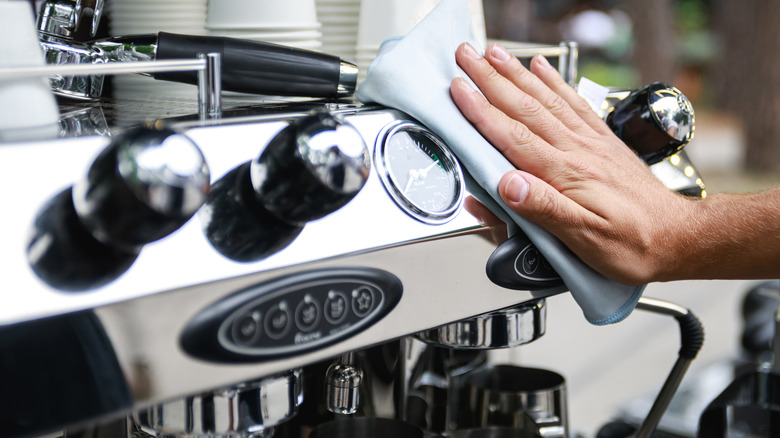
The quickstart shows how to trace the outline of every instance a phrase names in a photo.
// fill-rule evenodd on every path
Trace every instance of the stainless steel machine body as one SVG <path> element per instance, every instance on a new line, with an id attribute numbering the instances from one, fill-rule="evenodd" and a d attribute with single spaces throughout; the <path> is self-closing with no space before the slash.
<path id="1" fill-rule="evenodd" d="M 130 398 L 97 416 L 120 415 L 170 400 L 269 376 L 470 317 L 541 298 L 551 291 L 512 291 L 492 284 L 485 275 L 485 263 L 498 242 L 493 240 L 493 229 L 483 227 L 461 207 L 448 223 L 426 224 L 401 210 L 386 191 L 374 167 L 360 193 L 344 207 L 321 219 L 309 223 L 288 247 L 260 262 L 236 262 L 216 252 L 203 233 L 201 219 L 197 215 L 169 236 L 144 246 L 133 265 L 115 280 L 94 290 L 67 292 L 48 285 L 37 276 L 28 263 L 29 231 L 42 206 L 58 192 L 82 179 L 92 161 L 111 140 L 107 135 L 1 145 L 0 156 L 3 196 L 8 208 L 2 234 L 2 260 L 5 289 L 0 306 L 0 329 L 27 328 L 64 314 L 92 313 L 103 328 L 119 367 Z M 332 342 L 289 354 L 245 360 L 212 361 L 192 356 L 181 347 L 183 329 L 198 313 L 235 292 L 285 276 L 297 275 L 339 268 L 375 269 L 393 274 L 403 286 L 398 305 L 360 331 Z M 235 167 L 257 156 L 271 139 L 292 120 L 306 116 L 307 110 L 226 118 L 216 122 L 161 122 L 191 137 L 203 153 L 214 182 Z M 371 151 L 378 144 L 380 131 L 391 123 L 410 119 L 397 111 L 346 104 L 318 104 L 356 128 Z M 40 373 L 40 383 L 46 382 L 47 365 L 38 364 L 29 370 Z M 56 382 L 76 392 L 82 381 Z M 59 426 L 75 426 L 89 418 L 72 418 L 72 423 Z"/>

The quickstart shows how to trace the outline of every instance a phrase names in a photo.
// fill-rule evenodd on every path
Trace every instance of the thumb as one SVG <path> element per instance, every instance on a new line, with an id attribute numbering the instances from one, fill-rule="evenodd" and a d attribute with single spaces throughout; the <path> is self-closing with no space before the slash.
<path id="1" fill-rule="evenodd" d="M 520 171 L 511 171 L 504 175 L 499 183 L 499 194 L 507 205 L 513 210 L 527 219 L 542 226 L 550 231 L 554 230 L 571 223 L 575 209 L 572 201 L 564 196 L 551 186 L 542 180 L 528 173 Z"/>

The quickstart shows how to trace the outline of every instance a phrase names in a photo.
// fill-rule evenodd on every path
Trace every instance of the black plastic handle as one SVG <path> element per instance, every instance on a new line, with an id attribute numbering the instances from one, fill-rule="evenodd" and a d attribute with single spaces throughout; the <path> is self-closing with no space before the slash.
<path id="1" fill-rule="evenodd" d="M 158 34 L 156 59 L 193 59 L 200 53 L 220 53 L 222 57 L 222 89 L 230 91 L 270 95 L 321 97 L 339 97 L 338 90 L 341 60 L 336 56 L 263 42 L 221 37 L 182 35 L 162 32 Z M 161 73 L 153 75 L 156 79 L 197 84 L 197 71 Z"/>

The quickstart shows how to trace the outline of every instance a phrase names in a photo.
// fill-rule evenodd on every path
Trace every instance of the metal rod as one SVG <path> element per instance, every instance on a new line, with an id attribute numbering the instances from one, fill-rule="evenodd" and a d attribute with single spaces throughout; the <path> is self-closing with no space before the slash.
<path id="1" fill-rule="evenodd" d="M 198 99 L 199 113 L 202 119 L 207 118 L 220 118 L 222 111 L 221 88 L 221 55 L 218 53 L 199 53 L 198 58 L 205 61 L 205 68 L 198 71 Z"/>
<path id="2" fill-rule="evenodd" d="M 568 47 L 567 68 L 567 76 L 564 78 L 568 84 L 573 86 L 577 79 L 578 73 L 577 66 L 578 68 L 578 44 L 575 42 L 565 42 L 564 44 Z"/>
<path id="3" fill-rule="evenodd" d="M 682 358 L 678 358 L 668 376 L 665 382 L 655 400 L 649 412 L 640 426 L 634 438 L 650 438 L 653 434 L 677 390 L 692 360 Z"/>
<path id="4" fill-rule="evenodd" d="M 645 297 L 641 297 L 637 304 L 637 309 L 674 317 L 687 315 L 690 312 L 685 308 L 676 304 L 656 299 Z"/>
<path id="5" fill-rule="evenodd" d="M 62 64 L 28 67 L 0 68 L 0 80 L 6 80 L 36 77 L 91 75 L 108 75 L 132 73 L 148 73 L 194 71 L 204 70 L 207 66 L 207 61 L 202 59 L 186 60 L 143 61 L 122 63 L 78 64 Z"/>
<path id="6" fill-rule="evenodd" d="M 510 47 L 505 49 L 512 55 L 519 58 L 530 58 L 537 55 L 541 55 L 546 57 L 561 56 L 567 55 L 569 51 L 568 47 L 544 46 L 530 46 L 526 47 Z"/>

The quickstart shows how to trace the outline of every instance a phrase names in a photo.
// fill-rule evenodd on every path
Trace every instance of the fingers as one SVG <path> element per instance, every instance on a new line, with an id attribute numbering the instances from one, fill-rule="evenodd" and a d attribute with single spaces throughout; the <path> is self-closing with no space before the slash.
<path id="1" fill-rule="evenodd" d="M 488 62 L 500 75 L 505 77 L 515 86 L 536 100 L 567 127 L 573 131 L 582 134 L 587 134 L 593 127 L 583 119 L 582 115 L 578 109 L 580 103 L 584 104 L 590 115 L 598 117 L 587 104 L 560 76 L 557 70 L 550 65 L 546 58 L 537 55 L 532 61 L 532 67 L 536 66 L 536 70 L 529 71 L 518 59 L 507 52 L 503 47 L 494 44 L 488 47 L 485 57 Z M 555 90 L 539 77 L 539 73 L 544 73 L 545 77 L 552 82 L 554 78 L 558 79 Z M 561 91 L 568 91 L 571 93 L 565 93 Z"/>
<path id="2" fill-rule="evenodd" d="M 611 132 L 603 120 L 595 113 L 587 102 L 567 83 L 563 80 L 558 71 L 551 66 L 547 59 L 540 55 L 536 55 L 532 60 L 530 65 L 533 76 L 537 77 L 551 91 L 565 101 L 569 106 L 579 117 L 579 118 L 591 128 L 602 134 Z M 496 66 L 498 72 L 504 71 L 498 66 Z"/>
<path id="3" fill-rule="evenodd" d="M 498 56 L 507 58 L 498 62 L 508 68 L 515 68 L 515 75 L 505 74 L 492 66 L 485 57 L 478 54 L 471 45 L 463 43 L 456 52 L 456 60 L 465 73 L 470 77 L 491 104 L 512 118 L 526 125 L 534 127 L 534 133 L 549 143 L 563 148 L 571 137 L 571 129 L 567 129 L 557 115 L 551 113 L 551 109 L 560 113 L 568 112 L 570 121 L 581 128 L 587 127 L 560 97 L 549 91 L 542 100 L 538 99 L 532 93 L 541 94 L 539 90 L 546 87 L 543 83 L 506 52 L 501 50 L 497 50 Z M 509 79 L 516 79 L 527 87 L 519 86 Z M 549 104 L 550 108 L 546 107 L 544 103 Z M 498 46 L 490 46 L 494 49 Z"/>
<path id="4" fill-rule="evenodd" d="M 513 210 L 527 219 L 542 226 L 555 235 L 565 241 L 568 234 L 576 233 L 584 218 L 593 217 L 591 213 L 569 198 L 563 195 L 547 183 L 532 175 L 521 171 L 511 171 L 503 176 L 499 183 L 499 194 L 507 205 Z"/>
<path id="5" fill-rule="evenodd" d="M 515 167 L 523 169 L 543 177 L 551 177 L 560 170 L 558 165 L 562 161 L 561 152 L 551 147 L 532 132 L 524 125 L 511 118 L 491 104 L 462 78 L 456 78 L 451 85 L 451 96 L 463 115 L 482 135 L 489 142 L 511 162 Z"/>

